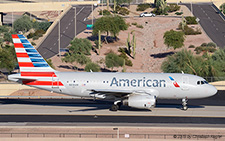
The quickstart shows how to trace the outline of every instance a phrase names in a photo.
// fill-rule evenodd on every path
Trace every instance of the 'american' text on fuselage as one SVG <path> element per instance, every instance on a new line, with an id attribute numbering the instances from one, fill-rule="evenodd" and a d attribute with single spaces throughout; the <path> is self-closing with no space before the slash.
<path id="1" fill-rule="evenodd" d="M 155 79 L 153 80 L 149 79 L 145 79 L 145 77 L 144 77 L 140 79 L 128 79 L 122 78 L 124 79 L 118 79 L 115 77 L 113 77 L 111 82 L 110 86 L 125 87 L 166 87 L 166 81 L 164 80 L 159 80 Z"/>

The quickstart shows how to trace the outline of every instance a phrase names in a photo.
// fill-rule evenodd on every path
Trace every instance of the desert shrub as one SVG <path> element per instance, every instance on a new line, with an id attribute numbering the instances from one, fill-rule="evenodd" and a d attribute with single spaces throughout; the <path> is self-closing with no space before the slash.
<path id="1" fill-rule="evenodd" d="M 182 12 L 177 12 L 174 14 L 178 15 L 182 15 L 184 13 Z"/>
<path id="2" fill-rule="evenodd" d="M 32 45 L 36 45 L 36 43 L 32 42 L 31 43 Z"/>
<path id="3" fill-rule="evenodd" d="M 216 51 L 216 45 L 214 43 L 210 42 L 211 43 L 206 44 L 208 43 L 202 43 L 201 46 L 195 48 L 196 54 L 198 54 L 202 52 L 211 52 L 212 53 Z"/>
<path id="4" fill-rule="evenodd" d="M 9 30 L 10 29 L 6 26 L 0 26 L 0 33 L 8 32 Z"/>
<path id="5" fill-rule="evenodd" d="M 110 53 L 106 55 L 105 59 L 105 63 L 107 67 L 112 69 L 112 71 L 114 67 L 116 67 L 123 66 L 123 62 L 124 62 L 123 58 L 119 57 L 117 54 L 113 53 Z"/>
<path id="6" fill-rule="evenodd" d="M 103 10 L 99 10 L 99 16 L 100 14 L 101 16 L 103 11 L 103 15 L 107 15 L 111 15 L 110 11 L 109 11 L 105 9 L 102 11 Z"/>
<path id="7" fill-rule="evenodd" d="M 138 22 L 135 22 L 131 24 L 135 26 L 138 28 L 143 28 L 143 26 L 138 24 L 136 23 Z"/>
<path id="8" fill-rule="evenodd" d="M 138 25 L 135 27 L 139 28 L 143 28 L 143 26 L 142 25 Z"/>
<path id="9" fill-rule="evenodd" d="M 121 7 L 117 13 L 123 15 L 129 15 L 129 10 L 126 8 Z"/>
<path id="10" fill-rule="evenodd" d="M 184 44 L 185 36 L 183 32 L 179 31 L 169 30 L 171 31 L 166 31 L 164 34 L 163 39 L 164 37 L 164 43 L 169 47 L 173 47 L 174 49 L 179 48 L 181 48 Z"/>
<path id="11" fill-rule="evenodd" d="M 216 48 L 216 44 L 212 42 L 210 42 L 206 45 L 209 47 L 213 47 Z"/>
<path id="12" fill-rule="evenodd" d="M 40 38 L 38 37 L 42 37 L 45 32 L 44 30 L 40 29 L 36 31 L 34 32 L 36 33 L 32 33 L 28 34 L 27 38 L 29 38 L 27 39 L 33 38 L 33 40 L 36 40 Z"/>
<path id="13" fill-rule="evenodd" d="M 126 52 L 122 53 L 118 56 L 120 57 L 124 59 L 125 59 L 125 65 L 129 66 L 133 66 L 133 64 L 131 60 L 129 59 L 125 53 Z"/>
<path id="14" fill-rule="evenodd" d="M 180 6 L 176 4 L 169 4 L 168 9 L 169 7 L 168 12 L 174 12 L 180 10 Z"/>
<path id="15" fill-rule="evenodd" d="M 100 66 L 97 64 L 92 62 L 88 62 L 90 63 L 86 63 L 88 64 L 86 65 L 84 70 L 87 72 L 93 71 L 94 72 L 99 72 L 100 70 Z"/>
<path id="16" fill-rule="evenodd" d="M 134 22 L 134 23 L 131 24 L 134 25 L 136 26 L 137 24 L 137 22 Z"/>
<path id="17" fill-rule="evenodd" d="M 195 48 L 195 46 L 194 45 L 190 45 L 189 48 Z"/>
<path id="18" fill-rule="evenodd" d="M 18 19 L 16 21 L 15 20 L 13 24 L 13 28 L 16 32 L 20 31 L 25 32 L 29 31 L 32 27 L 32 22 L 28 16 L 22 16 L 22 17 Z"/>
<path id="19" fill-rule="evenodd" d="M 207 45 L 207 43 L 202 43 L 201 45 L 202 47 L 206 47 Z"/>
<path id="20" fill-rule="evenodd" d="M 52 23 L 48 22 L 37 22 L 37 21 L 33 23 L 33 28 L 36 30 L 42 30 L 46 32 L 49 27 L 50 27 Z"/>
<path id="21" fill-rule="evenodd" d="M 136 11 L 144 11 L 149 8 L 151 7 L 151 5 L 146 3 L 142 4 L 139 4 L 137 7 Z"/>
<path id="22" fill-rule="evenodd" d="M 185 17 L 187 25 L 188 24 L 197 24 L 196 17 L 188 16 L 186 17 Z"/>
<path id="23" fill-rule="evenodd" d="M 182 23 L 180 23 L 178 27 L 179 30 L 183 30 L 184 34 L 187 35 L 194 35 L 201 34 L 202 33 L 200 29 L 198 28 L 195 30 L 187 25 L 184 26 L 184 31 L 182 28 Z"/>

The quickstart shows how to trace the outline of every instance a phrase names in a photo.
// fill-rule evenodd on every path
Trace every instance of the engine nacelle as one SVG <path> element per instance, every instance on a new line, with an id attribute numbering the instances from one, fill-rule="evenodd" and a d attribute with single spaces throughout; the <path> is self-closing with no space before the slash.
<path id="1" fill-rule="evenodd" d="M 143 109 L 150 109 L 150 108 L 155 106 L 156 100 L 155 96 L 153 96 L 145 94 L 145 95 L 134 94 L 134 95 L 129 96 L 128 99 L 123 100 L 123 105 L 125 105 L 136 108 Z"/>

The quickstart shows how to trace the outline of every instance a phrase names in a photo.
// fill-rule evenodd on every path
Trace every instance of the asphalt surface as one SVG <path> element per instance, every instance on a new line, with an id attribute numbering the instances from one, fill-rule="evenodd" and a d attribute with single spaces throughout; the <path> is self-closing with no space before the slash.
<path id="1" fill-rule="evenodd" d="M 207 34 L 212 40 L 214 42 L 220 47 L 223 48 L 225 47 L 225 22 L 212 6 L 211 3 L 202 3 L 200 4 L 193 4 L 193 12 L 194 16 L 195 16 L 200 19 L 200 23 L 202 27 Z M 191 8 L 190 4 L 185 4 L 185 5 L 191 10 Z"/>
<path id="2" fill-rule="evenodd" d="M 71 8 L 62 18 L 60 21 L 60 36 L 61 34 L 60 41 L 60 48 L 62 49 L 67 47 L 73 39 L 75 36 L 75 22 L 74 18 L 75 14 L 75 9 L 73 8 Z M 59 33 L 58 31 L 59 27 L 58 23 L 48 36 L 37 49 L 42 56 L 47 59 L 52 57 L 57 54 L 58 54 L 58 37 Z M 87 17 L 90 15 L 91 11 L 91 6 L 89 5 L 81 6 L 83 5 L 80 5 L 76 6 L 76 25 L 77 35 L 86 29 L 86 25 L 92 23 L 92 20 L 87 20 Z"/>
<path id="3" fill-rule="evenodd" d="M 46 123 L 71 123 L 75 124 L 86 123 L 90 123 L 87 125 L 96 125 L 96 123 L 102 123 L 98 125 L 106 124 L 115 125 L 120 125 L 121 122 L 124 125 L 130 125 L 139 124 L 144 126 L 147 124 L 162 124 L 166 125 L 177 124 L 181 124 L 187 126 L 193 125 L 198 126 L 219 126 L 225 127 L 225 116 L 219 117 L 213 117 L 195 116 L 184 116 L 186 112 L 177 110 L 180 115 L 172 116 L 168 114 L 167 116 L 154 115 L 150 115 L 146 113 L 151 111 L 145 110 L 141 110 L 127 107 L 123 105 L 120 111 L 129 113 L 134 112 L 137 114 L 133 115 L 120 115 L 115 112 L 112 112 L 111 115 L 99 115 L 92 111 L 98 110 L 102 111 L 108 109 L 113 102 L 107 101 L 95 101 L 88 99 L 1 99 L 0 102 L 1 103 L 0 107 L 4 110 L 4 105 L 15 105 L 14 109 L 5 109 L 11 111 L 19 111 L 15 108 L 20 108 L 20 106 L 15 106 L 18 104 L 23 104 L 28 105 L 23 109 L 29 112 L 31 105 L 42 105 L 41 110 L 34 115 L 26 114 L 27 113 L 17 114 L 18 113 L 5 114 L 1 111 L 0 118 L 0 125 L 7 122 L 30 123 Z M 225 107 L 225 91 L 219 91 L 217 95 L 209 98 L 193 100 L 188 101 L 189 110 L 197 108 L 201 111 L 205 111 L 208 109 L 203 106 L 211 106 L 215 108 L 215 110 L 222 110 L 218 107 Z M 177 108 L 181 108 L 181 104 L 180 100 L 158 100 L 156 108 L 160 109 L 170 108 L 169 112 L 174 112 Z M 73 109 L 76 107 L 88 107 L 90 110 L 72 111 L 66 113 L 68 114 L 63 114 L 49 115 L 50 111 L 47 107 L 54 108 L 51 106 L 59 106 L 55 110 L 62 110 L 62 107 L 67 107 L 64 109 Z M 90 113 L 85 115 L 76 114 L 76 112 Z M 38 113 L 45 110 L 46 114 Z M 147 115 L 143 115 L 144 112 Z"/>

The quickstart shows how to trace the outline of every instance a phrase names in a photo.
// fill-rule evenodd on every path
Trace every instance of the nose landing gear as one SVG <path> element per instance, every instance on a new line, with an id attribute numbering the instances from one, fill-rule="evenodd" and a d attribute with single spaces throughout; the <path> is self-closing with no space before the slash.
<path id="1" fill-rule="evenodd" d="M 183 104 L 182 110 L 186 111 L 188 109 L 187 102 L 188 101 L 187 97 L 185 98 L 183 98 L 182 101 L 182 106 Z"/>

